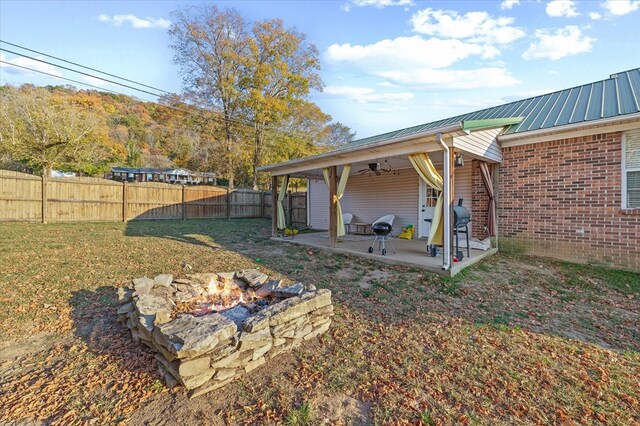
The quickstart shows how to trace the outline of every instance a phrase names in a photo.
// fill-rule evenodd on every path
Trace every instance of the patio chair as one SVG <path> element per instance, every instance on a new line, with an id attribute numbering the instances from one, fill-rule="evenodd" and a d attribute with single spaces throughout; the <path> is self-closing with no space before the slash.
<path id="1" fill-rule="evenodd" d="M 343 221 L 345 228 L 346 233 L 348 234 L 352 233 L 351 232 L 350 226 L 353 219 L 353 214 L 349 213 L 346 213 L 342 215 L 343 217 Z"/>

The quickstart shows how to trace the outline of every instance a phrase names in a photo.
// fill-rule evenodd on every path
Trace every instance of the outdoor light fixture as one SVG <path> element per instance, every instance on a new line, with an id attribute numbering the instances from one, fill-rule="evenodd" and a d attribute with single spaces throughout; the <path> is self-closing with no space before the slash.
<path id="1" fill-rule="evenodd" d="M 456 153 L 455 155 L 454 164 L 455 167 L 462 167 L 464 166 L 464 162 L 462 157 L 460 153 Z"/>

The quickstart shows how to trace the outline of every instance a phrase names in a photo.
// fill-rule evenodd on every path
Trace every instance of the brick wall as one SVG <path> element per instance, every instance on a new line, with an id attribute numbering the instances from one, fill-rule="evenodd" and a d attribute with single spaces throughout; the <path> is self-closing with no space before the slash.
<path id="1" fill-rule="evenodd" d="M 621 211 L 621 132 L 558 140 L 542 143 L 503 148 L 503 160 L 499 172 L 498 215 L 500 244 L 502 248 L 521 251 L 530 254 L 554 257 L 572 261 L 595 263 L 635 270 L 640 270 L 640 211 Z M 474 166 L 474 210 L 484 202 L 480 186 L 482 182 L 479 173 Z"/>

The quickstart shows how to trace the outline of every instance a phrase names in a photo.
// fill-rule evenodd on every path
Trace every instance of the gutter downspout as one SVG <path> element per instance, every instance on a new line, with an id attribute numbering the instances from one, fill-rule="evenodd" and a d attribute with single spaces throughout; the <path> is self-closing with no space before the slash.
<path id="1" fill-rule="evenodd" d="M 442 270 L 449 270 L 451 266 L 450 262 L 451 256 L 451 240 L 450 236 L 451 224 L 451 199 L 450 192 L 451 192 L 449 175 L 450 173 L 450 157 L 451 155 L 449 147 L 443 142 L 441 133 L 437 133 L 435 136 L 436 141 L 442 148 L 444 153 L 443 164 L 443 200 L 444 230 L 445 234 L 443 237 L 444 249 Z"/>

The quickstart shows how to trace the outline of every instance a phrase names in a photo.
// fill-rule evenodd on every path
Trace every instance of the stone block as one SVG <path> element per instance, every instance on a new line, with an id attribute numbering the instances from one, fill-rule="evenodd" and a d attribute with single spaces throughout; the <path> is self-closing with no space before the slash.
<path id="1" fill-rule="evenodd" d="M 298 329 L 293 336 L 294 339 L 300 339 L 307 335 L 313 331 L 313 328 L 311 324 L 308 324 L 302 328 Z"/>
<path id="2" fill-rule="evenodd" d="M 176 357 L 181 359 L 195 357 L 213 350 L 217 346 L 220 341 L 228 339 L 236 333 L 237 328 L 235 323 L 218 314 L 212 314 L 196 317 L 188 314 L 177 318 L 169 323 L 157 325 L 159 329 L 166 337 L 168 341 L 175 344 L 167 349 L 175 352 Z"/>
<path id="3" fill-rule="evenodd" d="M 282 280 L 270 280 L 261 286 L 255 291 L 255 295 L 260 298 L 264 298 L 269 296 L 273 294 L 282 284 Z"/>
<path id="4" fill-rule="evenodd" d="M 219 368 L 223 368 L 226 367 L 232 363 L 239 359 L 240 353 L 241 352 L 235 351 L 223 358 L 211 363 L 210 367 L 215 369 Z"/>
<path id="5" fill-rule="evenodd" d="M 120 306 L 117 310 L 117 314 L 120 315 L 127 315 L 132 312 L 135 311 L 135 306 L 133 302 L 129 302 Z"/>
<path id="6" fill-rule="evenodd" d="M 308 340 L 313 338 L 325 332 L 329 329 L 332 320 L 328 320 L 328 321 L 320 326 L 304 337 L 304 340 Z"/>
<path id="7" fill-rule="evenodd" d="M 312 316 L 325 316 L 333 313 L 334 309 L 333 305 L 329 305 L 322 307 L 311 312 Z"/>
<path id="8" fill-rule="evenodd" d="M 205 356 L 204 357 L 192 359 L 182 360 L 178 365 L 178 372 L 180 376 L 192 376 L 200 374 L 205 372 L 210 369 L 210 358 Z"/>
<path id="9" fill-rule="evenodd" d="M 123 303 L 129 302 L 133 300 L 133 294 L 134 290 L 126 287 L 119 287 L 117 291 L 118 296 L 118 300 Z"/>
<path id="10" fill-rule="evenodd" d="M 292 285 L 278 288 L 274 292 L 277 297 L 287 298 L 297 296 L 301 294 L 305 291 L 305 286 L 301 283 L 297 283 Z"/>
<path id="11" fill-rule="evenodd" d="M 268 336 L 270 337 L 257 341 L 242 341 L 239 343 L 238 350 L 241 352 L 251 350 L 262 347 L 268 344 L 272 344 L 272 339 L 270 335 Z"/>
<path id="12" fill-rule="evenodd" d="M 274 343 L 270 342 L 268 344 L 262 347 L 258 348 L 255 349 L 253 353 L 252 360 L 253 361 L 254 361 L 266 354 L 268 351 L 272 349 Z"/>
<path id="13" fill-rule="evenodd" d="M 284 338 L 274 338 L 273 342 L 273 346 L 275 347 L 280 346 L 286 343 L 286 339 Z"/>
<path id="14" fill-rule="evenodd" d="M 173 276 L 170 274 L 161 274 L 156 276 L 153 280 L 153 286 L 156 287 L 169 287 L 171 284 L 173 280 Z"/>
<path id="15" fill-rule="evenodd" d="M 236 374 L 236 369 L 230 368 L 226 369 L 220 369 L 215 375 L 215 380 L 220 381 L 224 381 L 235 376 Z"/>
<path id="16" fill-rule="evenodd" d="M 315 293 L 308 293 L 285 300 L 279 304 L 272 306 L 278 310 L 278 312 L 271 315 L 269 322 L 271 326 L 282 324 L 299 317 L 319 308 L 329 305 L 331 302 L 331 292 L 325 288 Z"/>
<path id="17" fill-rule="evenodd" d="M 246 269 L 248 270 L 243 270 L 236 272 L 235 276 L 240 279 L 247 283 L 250 287 L 254 288 L 262 286 L 268 279 L 268 275 L 265 274 L 256 269 Z"/>
<path id="18" fill-rule="evenodd" d="M 255 360 L 253 360 L 247 363 L 244 368 L 245 372 L 248 373 L 261 366 L 265 364 L 267 360 L 263 357 L 262 357 Z"/>
<path id="19" fill-rule="evenodd" d="M 150 293 L 149 292 L 153 286 L 153 280 L 145 276 L 146 277 L 137 278 L 132 280 L 133 288 L 134 289 L 133 296 L 137 296 Z"/>

